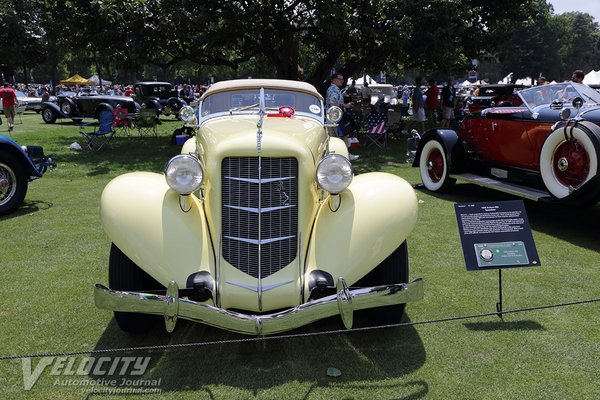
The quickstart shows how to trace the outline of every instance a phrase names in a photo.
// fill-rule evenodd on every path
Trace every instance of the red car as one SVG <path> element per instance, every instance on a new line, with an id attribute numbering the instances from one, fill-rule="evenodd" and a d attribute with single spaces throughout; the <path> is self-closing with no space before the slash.
<path id="1" fill-rule="evenodd" d="M 429 191 L 442 192 L 450 189 L 457 179 L 474 183 L 534 200 L 585 205 L 594 204 L 600 200 L 599 156 L 600 152 L 600 94 L 586 85 L 569 82 L 532 87 L 517 93 L 523 104 L 519 106 L 493 107 L 467 116 L 457 130 L 429 130 L 421 137 L 413 166 L 418 166 L 423 184 Z"/>

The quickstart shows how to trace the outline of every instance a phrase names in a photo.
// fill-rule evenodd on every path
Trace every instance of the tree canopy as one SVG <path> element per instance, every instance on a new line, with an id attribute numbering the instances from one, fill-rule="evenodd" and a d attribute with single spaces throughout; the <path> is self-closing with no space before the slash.
<path id="1" fill-rule="evenodd" d="M 575 69 L 589 70 L 598 64 L 599 36 L 598 25 L 589 14 L 569 13 L 556 16 L 545 0 L 509 0 L 492 2 L 485 0 L 348 0 L 326 3 L 318 0 L 212 0 L 208 2 L 187 0 L 0 0 L 0 66 L 7 79 L 17 73 L 27 82 L 33 72 L 42 79 L 57 81 L 70 73 L 92 71 L 112 80 L 131 81 L 142 78 L 151 70 L 162 79 L 171 79 L 178 75 L 200 78 L 204 71 L 229 76 L 253 75 L 306 80 L 317 85 L 335 69 L 348 76 L 384 71 L 398 76 L 408 70 L 418 71 L 422 74 L 465 74 L 473 58 L 497 64 L 493 74 L 513 72 L 517 77 L 541 73 L 561 80 Z"/>

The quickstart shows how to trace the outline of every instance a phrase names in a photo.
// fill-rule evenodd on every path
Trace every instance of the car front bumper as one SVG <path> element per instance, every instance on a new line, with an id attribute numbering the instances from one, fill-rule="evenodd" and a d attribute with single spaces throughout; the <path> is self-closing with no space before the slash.
<path id="1" fill-rule="evenodd" d="M 177 319 L 181 318 L 235 332 L 252 335 L 265 335 L 278 333 L 300 327 L 315 321 L 340 314 L 346 328 L 351 329 L 353 322 L 353 312 L 358 310 L 406 303 L 423 299 L 423 281 L 418 279 L 410 283 L 394 284 L 364 288 L 349 288 L 343 278 L 339 278 L 336 285 L 337 293 L 332 295 L 308 302 L 286 310 L 270 314 L 254 315 L 235 312 L 179 297 L 179 290 L 175 282 L 170 282 L 165 295 L 113 290 L 96 283 L 94 291 L 95 303 L 98 308 L 122 312 L 133 312 L 158 315 L 164 315 L 166 327 L 169 332 L 173 330 Z"/>

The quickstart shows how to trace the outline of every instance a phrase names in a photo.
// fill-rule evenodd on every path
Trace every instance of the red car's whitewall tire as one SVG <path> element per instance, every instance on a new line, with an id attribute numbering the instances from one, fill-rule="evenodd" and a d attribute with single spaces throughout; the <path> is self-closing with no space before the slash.
<path id="1" fill-rule="evenodd" d="M 592 132 L 585 132 L 595 128 L 600 134 L 600 128 L 588 125 L 577 124 L 574 128 L 567 127 L 567 134 L 565 138 L 565 129 L 561 127 L 552 132 L 545 140 L 540 155 L 540 171 L 542 179 L 548 191 L 555 197 L 560 199 L 569 195 L 572 191 L 577 189 L 598 173 L 599 158 L 598 144 Z"/>
<path id="2" fill-rule="evenodd" d="M 419 168 L 422 181 L 425 187 L 429 190 L 435 192 L 442 192 L 450 188 L 455 182 L 455 180 L 449 177 L 448 161 L 442 144 L 437 140 L 433 139 L 426 142 L 422 149 L 419 159 Z"/>

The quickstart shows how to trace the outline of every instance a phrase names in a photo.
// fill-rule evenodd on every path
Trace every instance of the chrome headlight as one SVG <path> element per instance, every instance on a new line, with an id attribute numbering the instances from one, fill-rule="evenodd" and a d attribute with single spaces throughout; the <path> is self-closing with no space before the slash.
<path id="1" fill-rule="evenodd" d="M 341 108 L 336 106 L 331 106 L 327 111 L 326 115 L 329 122 L 333 123 L 337 123 L 341 120 L 343 113 L 343 112 Z"/>
<path id="2" fill-rule="evenodd" d="M 197 123 L 197 119 L 194 111 L 192 107 L 190 106 L 185 106 L 180 109 L 179 114 L 180 119 L 186 124 L 194 125 Z"/>
<path id="3" fill-rule="evenodd" d="M 351 183 L 353 176 L 352 166 L 349 160 L 343 156 L 337 154 L 333 154 L 325 157 L 320 161 L 317 167 L 317 181 L 320 187 L 332 194 L 337 194 L 345 190 Z"/>
<path id="4" fill-rule="evenodd" d="M 198 189 L 202 183 L 203 179 L 203 169 L 197 157 L 187 154 L 181 154 L 174 157 L 168 162 L 164 172 L 167 183 L 171 189 L 182 195 L 188 195 Z"/>

